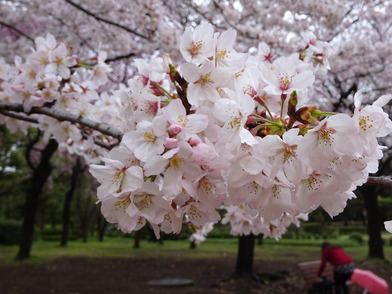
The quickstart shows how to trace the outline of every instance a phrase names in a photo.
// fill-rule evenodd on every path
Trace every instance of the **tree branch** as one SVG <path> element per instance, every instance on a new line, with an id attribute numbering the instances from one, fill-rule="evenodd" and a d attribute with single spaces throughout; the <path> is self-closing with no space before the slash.
<path id="1" fill-rule="evenodd" d="M 13 112 L 1 109 L 0 112 L 2 114 L 9 117 L 19 120 L 26 121 L 32 123 L 38 123 L 38 120 L 35 118 L 27 116 L 27 115 L 15 113 Z"/>
<path id="2" fill-rule="evenodd" d="M 392 188 L 392 179 L 389 177 L 380 176 L 378 177 L 369 177 L 367 183 L 366 181 L 366 185 L 378 186 L 388 188 Z"/>
<path id="3" fill-rule="evenodd" d="M 56 119 L 60 121 L 68 121 L 75 124 L 80 124 L 100 132 L 103 134 L 111 136 L 119 140 L 121 140 L 123 133 L 120 131 L 112 127 L 71 113 L 64 113 L 57 110 L 53 109 L 43 106 L 44 107 L 33 107 L 28 114 L 42 114 Z M 24 109 L 22 104 L 2 102 L 0 102 L 0 111 L 9 111 L 25 113 Z"/>
<path id="4" fill-rule="evenodd" d="M 5 23 L 0 20 L 0 25 L 1 25 L 10 29 L 14 31 L 20 35 L 26 38 L 30 41 L 34 43 L 34 39 L 29 36 L 15 27 L 9 24 Z"/>
<path id="5" fill-rule="evenodd" d="M 120 24 L 119 24 L 107 19 L 105 19 L 87 10 L 86 9 L 70 0 L 64 0 L 68 3 L 86 14 L 90 16 L 91 16 L 97 20 L 117 27 L 122 29 L 139 37 L 147 40 L 151 40 L 150 39 L 149 37 L 137 32 L 137 31 L 131 29 Z"/>
<path id="6" fill-rule="evenodd" d="M 122 55 L 111 58 L 105 60 L 105 62 L 112 62 L 117 61 L 123 59 L 125 59 L 136 56 L 136 54 L 132 52 L 125 55 Z"/>

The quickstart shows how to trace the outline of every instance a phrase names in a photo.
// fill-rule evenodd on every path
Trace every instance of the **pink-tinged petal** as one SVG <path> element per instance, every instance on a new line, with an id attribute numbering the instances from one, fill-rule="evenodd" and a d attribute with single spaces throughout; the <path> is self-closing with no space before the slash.
<path id="1" fill-rule="evenodd" d="M 185 120 L 186 115 L 186 111 L 180 99 L 175 99 L 170 102 L 166 107 L 162 108 L 162 111 L 167 120 L 171 123 L 180 124 L 179 120 Z"/>
<path id="2" fill-rule="evenodd" d="M 176 170 L 170 168 L 165 172 L 164 179 L 164 183 L 163 190 L 162 190 L 166 197 L 167 196 L 171 196 L 179 194 L 182 190 L 182 184 L 181 186 L 182 180 L 182 173 L 181 173 Z"/>
<path id="3" fill-rule="evenodd" d="M 303 89 L 313 84 L 315 77 L 312 71 L 308 70 L 306 70 L 294 76 L 291 83 L 290 88 L 294 90 L 299 89 Z"/>
<path id="4" fill-rule="evenodd" d="M 250 174 L 255 175 L 257 175 L 261 173 L 264 167 L 261 163 L 261 162 L 256 159 L 252 156 L 244 156 L 240 161 L 240 165 L 244 170 Z"/>
<path id="5" fill-rule="evenodd" d="M 124 180 L 121 186 L 122 191 L 125 192 L 134 191 L 142 187 L 144 180 L 143 174 L 143 170 L 141 167 L 137 166 L 133 166 L 129 168 L 128 168 L 125 173 Z"/>
<path id="6" fill-rule="evenodd" d="M 132 217 L 136 216 L 139 212 L 139 210 L 135 205 L 133 201 L 132 201 L 126 209 L 126 213 L 131 217 Z"/>
<path id="7" fill-rule="evenodd" d="M 347 202 L 348 199 L 353 198 L 353 193 L 349 192 L 345 192 L 347 193 L 332 193 L 327 197 L 323 197 L 321 201 L 321 206 L 330 216 L 332 218 L 342 212 L 346 206 Z"/>
<path id="8" fill-rule="evenodd" d="M 109 177 L 112 177 L 114 172 L 113 169 L 106 166 L 101 165 L 91 164 L 89 170 L 92 175 L 97 179 L 97 181 L 101 183 L 103 180 Z"/>
<path id="9" fill-rule="evenodd" d="M 162 155 L 162 158 L 167 159 L 171 158 L 172 157 L 180 150 L 180 146 L 177 147 L 168 151 Z"/>
<path id="10" fill-rule="evenodd" d="M 104 181 L 97 189 L 97 196 L 99 199 L 103 199 L 107 196 L 113 194 L 114 194 L 118 191 L 119 185 L 118 181 L 106 180 L 108 181 Z"/>
<path id="11" fill-rule="evenodd" d="M 177 139 L 173 138 L 165 138 L 164 145 L 165 148 L 172 149 L 177 148 L 179 145 L 179 143 Z"/>
<path id="12" fill-rule="evenodd" d="M 125 165 L 121 162 L 120 161 L 107 158 L 102 158 L 101 160 L 108 166 L 114 169 L 122 169 L 124 166 Z"/>

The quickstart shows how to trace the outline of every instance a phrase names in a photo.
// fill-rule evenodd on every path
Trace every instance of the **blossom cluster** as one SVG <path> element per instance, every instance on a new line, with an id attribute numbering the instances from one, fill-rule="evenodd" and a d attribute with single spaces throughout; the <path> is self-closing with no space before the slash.
<path id="1" fill-rule="evenodd" d="M 232 218 L 241 220 L 244 212 L 258 229 L 243 225 L 234 228 L 233 233 L 244 234 L 257 231 L 278 238 L 283 228 L 320 206 L 332 216 L 342 212 L 348 199 L 355 197 L 353 190 L 367 181 L 368 174 L 376 171 L 383 147 L 378 144 L 377 138 L 388 135 L 392 130 L 392 124 L 382 107 L 391 99 L 391 95 L 381 97 L 371 105 L 361 107 L 362 94 L 357 92 L 354 101 L 355 109 L 353 114 L 338 114 L 322 112 L 314 106 L 309 106 L 313 83 L 318 75 L 328 69 L 327 44 L 317 41 L 312 34 L 304 34 L 305 46 L 299 53 L 279 57 L 273 56 L 269 47 L 261 42 L 257 55 L 241 53 L 233 49 L 237 31 L 231 29 L 217 34 L 210 24 L 203 23 L 194 29 L 188 28 L 180 39 L 180 50 L 186 62 L 175 66 L 168 55 L 151 61 L 135 60 L 139 75 L 130 80 L 121 95 L 121 117 L 125 119 L 125 133 L 119 146 L 102 159 L 105 165 L 91 165 L 90 171 L 102 185 L 97 189 L 102 212 L 109 222 L 116 223 L 123 232 L 138 230 L 148 222 L 158 237 L 160 231 L 179 234 L 184 217 L 198 227 L 221 220 L 217 209 L 230 206 L 225 222 L 236 223 Z"/>
<path id="2" fill-rule="evenodd" d="M 35 50 L 23 61 L 17 56 L 14 65 L 8 65 L 4 60 L 0 58 L 0 89 L 0 102 L 23 105 L 23 112 L 28 115 L 16 117 L 0 116 L 0 123 L 6 124 L 12 132 L 20 131 L 25 133 L 28 127 L 38 122 L 38 128 L 43 131 L 45 138 L 53 137 L 65 148 L 70 152 L 85 156 L 90 161 L 98 158 L 102 153 L 94 142 L 110 143 L 111 138 L 80 124 L 74 124 L 66 120 L 62 121 L 52 117 L 34 114 L 30 114 L 33 108 L 47 108 L 52 112 L 56 112 L 72 114 L 76 117 L 81 117 L 97 121 L 105 122 L 110 125 L 115 125 L 118 115 L 119 102 L 116 102 L 115 97 L 111 97 L 106 93 L 100 93 L 99 88 L 108 81 L 107 75 L 112 69 L 104 62 L 107 53 L 101 52 L 95 57 L 82 60 L 77 56 L 72 54 L 72 49 L 63 43 L 58 43 L 52 35 L 48 34 L 45 38 L 39 37 L 35 40 Z"/>

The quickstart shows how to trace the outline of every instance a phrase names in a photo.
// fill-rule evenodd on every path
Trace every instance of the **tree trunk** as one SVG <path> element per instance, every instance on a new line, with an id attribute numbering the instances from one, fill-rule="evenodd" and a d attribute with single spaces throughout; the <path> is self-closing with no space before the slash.
<path id="1" fill-rule="evenodd" d="M 101 243 L 104 239 L 105 231 L 106 231 L 107 223 L 103 216 L 98 209 L 97 214 L 97 225 L 98 235 L 98 239 Z"/>
<path id="2" fill-rule="evenodd" d="M 134 244 L 133 248 L 138 249 L 140 248 L 140 244 L 142 236 L 141 230 L 139 230 L 135 232 L 134 239 Z"/>
<path id="3" fill-rule="evenodd" d="M 254 247 L 255 241 L 255 236 L 252 234 L 249 235 L 243 235 L 239 237 L 237 257 L 236 267 L 235 270 L 235 274 L 242 277 L 254 277 L 253 268 Z"/>
<path id="4" fill-rule="evenodd" d="M 263 234 L 259 234 L 257 237 L 258 243 L 258 245 L 263 245 L 264 239 L 264 235 Z"/>
<path id="5" fill-rule="evenodd" d="M 82 241 L 83 243 L 87 243 L 88 239 L 88 225 L 87 220 L 83 220 L 85 221 L 82 221 L 81 227 L 82 231 Z"/>
<path id="6" fill-rule="evenodd" d="M 363 189 L 363 195 L 365 204 L 367 220 L 367 226 L 369 239 L 368 244 L 368 258 L 372 258 L 385 259 L 382 240 L 381 233 L 382 223 L 379 212 L 378 208 L 377 187 L 371 186 L 365 186 Z"/>
<path id="7" fill-rule="evenodd" d="M 80 158 L 78 157 L 72 171 L 71 184 L 70 188 L 67 192 L 65 197 L 63 209 L 62 231 L 60 246 L 66 247 L 67 245 L 69 233 L 70 220 L 71 216 L 71 205 L 74 194 L 76 188 L 78 176 L 80 175 L 81 168 L 80 163 Z"/>
<path id="8" fill-rule="evenodd" d="M 33 174 L 31 180 L 31 187 L 27 190 L 24 211 L 24 216 L 22 228 L 22 234 L 20 242 L 18 254 L 15 258 L 17 260 L 24 260 L 30 257 L 31 248 L 33 240 L 35 220 L 40 196 L 43 188 L 52 171 L 52 167 L 50 163 L 50 159 L 57 149 L 58 143 L 52 139 L 41 152 L 41 157 L 38 166 L 33 170 Z"/>

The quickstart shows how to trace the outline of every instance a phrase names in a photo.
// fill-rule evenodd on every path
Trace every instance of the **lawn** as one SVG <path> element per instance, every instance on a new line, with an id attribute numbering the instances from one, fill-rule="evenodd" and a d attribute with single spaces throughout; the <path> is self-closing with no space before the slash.
<path id="1" fill-rule="evenodd" d="M 137 249 L 133 248 L 133 239 L 129 238 L 120 238 L 107 238 L 102 242 L 94 240 L 84 243 L 77 241 L 71 241 L 67 247 L 60 247 L 57 242 L 42 241 L 38 241 L 33 244 L 32 255 L 29 260 L 24 262 L 28 264 L 43 263 L 60 258 L 80 257 L 95 258 L 153 258 L 182 259 L 193 259 L 230 257 L 235 258 L 237 250 L 237 238 L 217 239 L 209 239 L 199 245 L 194 250 L 189 249 L 189 241 L 185 240 L 178 241 L 172 240 L 165 240 L 162 244 L 144 241 L 141 242 L 141 248 Z M 282 260 L 296 262 L 307 260 L 318 259 L 320 255 L 320 243 L 323 241 L 314 239 L 308 240 L 284 239 L 278 241 L 266 239 L 261 246 L 256 243 L 255 250 L 255 260 Z M 352 241 L 343 239 L 332 241 L 337 244 L 341 244 L 350 255 L 356 260 L 362 260 L 366 258 L 367 252 L 367 244 L 359 245 Z M 18 246 L 0 246 L 0 263 L 4 265 L 11 265 L 16 263 L 13 260 L 18 250 Z M 392 246 L 385 246 L 384 251 L 387 259 L 392 260 Z"/>

